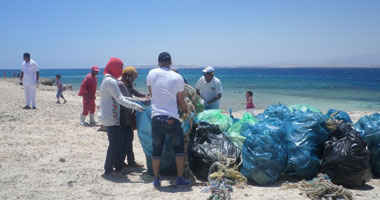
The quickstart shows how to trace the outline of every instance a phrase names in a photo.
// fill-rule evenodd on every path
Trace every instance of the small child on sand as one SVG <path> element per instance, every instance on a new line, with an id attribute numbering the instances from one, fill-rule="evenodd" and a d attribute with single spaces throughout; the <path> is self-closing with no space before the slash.
<path id="1" fill-rule="evenodd" d="M 60 96 L 64 101 L 63 103 L 66 103 L 67 102 L 65 98 L 64 98 L 62 93 L 63 91 L 63 86 L 61 80 L 60 81 L 61 75 L 57 74 L 59 75 L 56 75 L 56 79 L 57 87 L 58 90 L 56 95 L 57 99 L 57 102 L 55 102 L 59 104 L 60 102 L 60 98 L 59 100 Z"/>
<path id="2" fill-rule="evenodd" d="M 253 115 L 254 116 L 255 116 L 254 109 L 255 107 L 252 101 L 252 97 L 253 95 L 252 91 L 247 91 L 245 97 L 246 95 L 246 102 L 241 104 L 246 105 L 246 112 L 247 112 Z"/>

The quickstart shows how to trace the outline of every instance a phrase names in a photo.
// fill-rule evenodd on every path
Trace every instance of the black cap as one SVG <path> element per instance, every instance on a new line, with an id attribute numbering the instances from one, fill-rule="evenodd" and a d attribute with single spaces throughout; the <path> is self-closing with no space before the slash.
<path id="1" fill-rule="evenodd" d="M 161 52 L 163 53 L 160 53 L 158 58 L 158 62 L 171 62 L 171 58 L 170 54 L 166 52 Z"/>

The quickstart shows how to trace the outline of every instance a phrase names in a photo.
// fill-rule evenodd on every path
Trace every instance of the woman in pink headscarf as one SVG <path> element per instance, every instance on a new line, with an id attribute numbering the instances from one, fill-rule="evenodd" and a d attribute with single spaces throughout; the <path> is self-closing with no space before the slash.
<path id="1" fill-rule="evenodd" d="M 121 151 L 121 143 L 120 139 L 122 134 L 120 126 L 120 104 L 125 107 L 137 110 L 141 112 L 144 108 L 138 104 L 131 98 L 123 96 L 119 88 L 117 83 L 117 79 L 121 76 L 123 63 L 120 59 L 116 58 L 111 58 L 108 62 L 105 68 L 104 73 L 104 77 L 102 83 L 100 87 L 100 95 L 101 97 L 100 102 L 99 119 L 102 124 L 106 127 L 109 143 L 104 169 L 105 169 L 105 175 L 117 175 L 117 173 L 123 169 L 123 161 L 124 163 L 123 155 Z"/>

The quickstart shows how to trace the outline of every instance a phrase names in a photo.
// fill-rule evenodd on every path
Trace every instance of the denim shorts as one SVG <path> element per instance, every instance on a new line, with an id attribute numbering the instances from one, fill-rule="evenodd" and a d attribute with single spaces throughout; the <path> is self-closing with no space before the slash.
<path id="1" fill-rule="evenodd" d="M 157 159 L 161 157 L 166 136 L 167 135 L 169 136 L 170 140 L 171 143 L 177 156 L 184 156 L 184 140 L 183 131 L 180 123 L 179 120 L 172 117 L 163 115 L 158 115 L 160 116 L 154 116 L 152 119 L 152 145 L 153 147 L 152 158 Z"/>
<path id="2" fill-rule="evenodd" d="M 62 95 L 63 89 L 64 88 L 58 88 L 58 90 L 56 95 L 57 99 L 59 97 L 63 98 L 63 93 Z"/>

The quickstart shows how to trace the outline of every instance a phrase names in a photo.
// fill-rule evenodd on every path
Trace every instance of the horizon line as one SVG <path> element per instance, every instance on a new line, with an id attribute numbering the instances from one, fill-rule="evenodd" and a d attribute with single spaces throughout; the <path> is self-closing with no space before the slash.
<path id="1" fill-rule="evenodd" d="M 296 64 L 294 65 L 241 65 L 210 65 L 216 68 L 380 68 L 380 64 L 368 65 L 357 65 L 351 64 L 343 65 L 345 64 L 333 65 L 304 65 Z M 196 69 L 203 68 L 207 65 L 172 65 L 173 68 L 181 69 L 179 68 Z M 142 69 L 153 68 L 157 67 L 157 65 L 126 65 L 125 67 L 129 66 L 133 66 L 138 69 Z M 83 67 L 77 68 L 70 67 L 64 68 L 51 68 L 39 67 L 39 69 L 49 70 L 66 69 L 91 69 L 89 68 L 81 68 Z M 0 70 L 21 70 L 21 68 L 0 68 Z M 100 69 L 104 69 L 104 67 L 99 67 Z"/>

